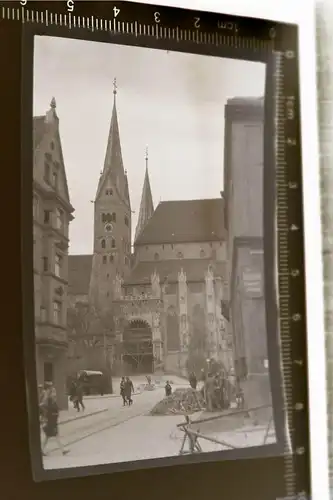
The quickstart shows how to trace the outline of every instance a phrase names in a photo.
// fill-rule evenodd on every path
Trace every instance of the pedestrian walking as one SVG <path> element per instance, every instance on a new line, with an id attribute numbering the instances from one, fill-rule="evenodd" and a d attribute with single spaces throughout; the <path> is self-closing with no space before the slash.
<path id="1" fill-rule="evenodd" d="M 82 382 L 79 377 L 76 383 L 76 392 L 75 405 L 77 412 L 81 412 L 80 411 L 81 408 L 83 412 L 85 410 L 85 406 L 83 402 L 83 387 Z"/>
<path id="2" fill-rule="evenodd" d="M 125 396 L 129 406 L 133 404 L 132 394 L 134 393 L 134 388 L 133 383 L 129 377 L 126 377 L 125 384 Z"/>
<path id="3" fill-rule="evenodd" d="M 189 377 L 189 381 L 191 388 L 193 388 L 195 391 L 197 387 L 197 378 L 194 372 L 192 372 Z"/>
<path id="4" fill-rule="evenodd" d="M 77 409 L 78 402 L 77 399 L 77 384 L 75 380 L 72 380 L 71 383 L 69 391 L 70 401 L 72 402 L 74 410 L 75 409 Z"/>
<path id="5" fill-rule="evenodd" d="M 50 382 L 46 391 L 43 399 L 41 403 L 43 425 L 42 427 L 45 436 L 42 445 L 42 453 L 44 457 L 46 454 L 45 450 L 47 445 L 50 438 L 55 438 L 56 441 L 63 455 L 69 454 L 69 450 L 65 448 L 61 441 L 59 437 L 58 430 L 58 423 L 59 411 L 56 399 L 56 390 Z"/>
<path id="6" fill-rule="evenodd" d="M 125 377 L 122 377 L 120 383 L 120 394 L 123 400 L 123 406 L 126 406 L 127 404 L 127 402 L 125 392 L 125 388 L 126 382 Z"/>
<path id="7" fill-rule="evenodd" d="M 172 388 L 169 382 L 170 381 L 167 381 L 165 387 L 165 393 L 166 397 L 170 396 L 172 393 Z"/>

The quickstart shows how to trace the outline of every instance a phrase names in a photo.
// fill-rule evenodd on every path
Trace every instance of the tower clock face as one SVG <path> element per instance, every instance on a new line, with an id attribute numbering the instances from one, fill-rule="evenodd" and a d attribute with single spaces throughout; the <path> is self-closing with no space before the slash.
<path id="1" fill-rule="evenodd" d="M 113 227 L 111 223 L 106 223 L 108 224 L 105 224 L 104 228 L 106 232 L 111 233 L 113 231 Z"/>

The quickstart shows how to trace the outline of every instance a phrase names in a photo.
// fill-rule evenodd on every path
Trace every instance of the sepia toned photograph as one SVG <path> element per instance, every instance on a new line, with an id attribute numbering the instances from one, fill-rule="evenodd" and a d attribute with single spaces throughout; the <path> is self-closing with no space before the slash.
<path id="1" fill-rule="evenodd" d="M 266 67 L 265 63 L 47 36 L 34 36 L 33 103 L 33 245 L 35 378 L 28 380 L 29 391 L 38 391 L 38 403 L 34 413 L 39 416 L 40 435 L 35 443 L 46 471 L 220 452 L 220 460 L 229 451 L 256 450 L 277 442 L 274 391 L 281 391 L 280 383 L 272 379 L 271 364 L 278 365 L 279 349 L 268 349 L 269 337 L 277 334 L 268 328 L 267 279 L 274 280 L 275 268 L 266 277 L 264 234 L 264 120 Z"/>

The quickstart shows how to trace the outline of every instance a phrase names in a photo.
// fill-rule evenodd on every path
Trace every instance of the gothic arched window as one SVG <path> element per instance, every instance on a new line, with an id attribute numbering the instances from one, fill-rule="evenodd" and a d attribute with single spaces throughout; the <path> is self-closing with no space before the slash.
<path id="1" fill-rule="evenodd" d="M 106 247 L 106 243 L 105 239 L 102 239 L 101 242 L 101 246 L 104 250 Z"/>
<path id="2" fill-rule="evenodd" d="M 178 317 L 176 309 L 172 306 L 170 306 L 167 311 L 167 319 L 166 323 L 167 329 L 167 347 L 168 351 L 177 351 L 180 349 L 179 326 Z"/>
<path id="3" fill-rule="evenodd" d="M 107 188 L 109 189 L 106 189 L 105 193 L 107 193 L 105 194 L 109 196 L 113 195 L 113 190 L 111 188 Z"/>
<path id="4" fill-rule="evenodd" d="M 110 255 L 110 262 L 112 263 L 114 260 L 114 256 L 112 255 Z"/>
<path id="5" fill-rule="evenodd" d="M 114 238 L 112 238 L 111 243 L 111 247 L 114 248 L 116 247 L 116 242 Z"/>
<path id="6" fill-rule="evenodd" d="M 105 256 L 103 256 L 103 264 L 106 264 L 107 262 L 107 257 Z"/>

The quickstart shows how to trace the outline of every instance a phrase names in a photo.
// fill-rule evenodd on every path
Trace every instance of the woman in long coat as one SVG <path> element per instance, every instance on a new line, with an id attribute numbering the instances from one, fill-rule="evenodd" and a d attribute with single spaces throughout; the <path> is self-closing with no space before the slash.
<path id="1" fill-rule="evenodd" d="M 130 379 L 129 377 L 126 377 L 125 385 L 124 387 L 124 391 L 125 397 L 128 402 L 129 405 L 133 404 L 132 393 L 134 393 L 134 388 L 133 383 Z"/>
<path id="2" fill-rule="evenodd" d="M 60 440 L 58 432 L 58 423 L 59 411 L 56 399 L 56 392 L 54 387 L 50 385 L 45 392 L 44 398 L 40 405 L 42 412 L 43 425 L 43 429 L 45 437 L 42 446 L 42 453 L 44 456 L 46 455 L 45 450 L 48 442 L 50 438 L 55 438 L 56 441 L 63 455 L 66 455 L 69 451 L 63 445 Z"/>

